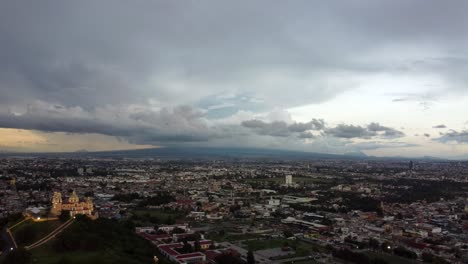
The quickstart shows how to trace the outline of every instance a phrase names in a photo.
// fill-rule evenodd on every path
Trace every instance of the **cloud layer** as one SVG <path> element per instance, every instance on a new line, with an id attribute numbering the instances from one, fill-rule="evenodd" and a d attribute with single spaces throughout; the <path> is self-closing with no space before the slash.
<path id="1" fill-rule="evenodd" d="M 302 148 L 306 141 L 311 150 L 324 150 L 332 144 L 358 147 L 366 139 L 369 145 L 403 146 L 400 141 L 407 137 L 396 124 L 387 122 L 386 118 L 330 120 L 312 112 L 304 119 L 271 114 L 277 111 L 330 103 L 337 98 L 353 95 L 355 100 L 369 106 L 368 113 L 375 109 L 373 97 L 367 95 L 384 94 L 399 105 L 417 101 L 425 110 L 448 98 L 466 96 L 468 91 L 468 19 L 464 11 L 468 9 L 467 1 L 440 2 L 423 0 L 365 1 L 354 2 L 332 1 L 321 3 L 302 0 L 289 3 L 265 1 L 160 1 L 69 1 L 45 0 L 40 2 L 2 1 L 0 9 L 0 127 L 83 134 L 94 133 L 115 137 L 136 144 L 165 145 L 195 142 L 208 145 L 261 142 L 265 146 Z M 422 135 L 436 134 L 425 129 L 445 129 L 445 125 L 431 126 L 442 121 L 455 129 L 430 142 L 465 142 L 465 131 L 440 118 L 416 132 Z M 389 81 L 396 79 L 413 87 L 408 92 Z M 350 111 L 352 107 L 339 105 L 333 111 L 340 113 Z"/>

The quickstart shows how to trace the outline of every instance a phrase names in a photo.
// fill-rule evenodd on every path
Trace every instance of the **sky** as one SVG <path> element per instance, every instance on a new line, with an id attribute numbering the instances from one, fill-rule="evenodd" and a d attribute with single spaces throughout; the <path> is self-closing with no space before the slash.
<path id="1" fill-rule="evenodd" d="M 462 0 L 444 1 L 429 0 L 289 1 L 242 0 L 238 1 L 203 0 L 171 1 L 82 0 L 78 1 L 28 1 L 2 0 L 0 8 L 0 152 L 108 150 L 160 147 L 245 147 L 282 149 L 341 154 L 358 152 L 379 156 L 407 156 L 468 157 L 468 15 L 468 2 Z"/>

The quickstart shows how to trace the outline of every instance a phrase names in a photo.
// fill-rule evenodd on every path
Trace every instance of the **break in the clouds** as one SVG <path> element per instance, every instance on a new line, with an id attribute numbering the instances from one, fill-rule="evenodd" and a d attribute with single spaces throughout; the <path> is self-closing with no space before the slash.
<path id="1" fill-rule="evenodd" d="M 433 125 L 443 122 L 458 131 L 463 131 L 462 114 L 468 101 L 468 19 L 464 11 L 468 9 L 466 1 L 347 1 L 329 1 L 323 2 L 297 1 L 290 3 L 263 1 L 122 1 L 68 1 L 46 0 L 41 2 L 1 1 L 0 6 L 0 127 L 81 134 L 94 133 L 115 137 L 136 144 L 164 145 L 197 142 L 204 145 L 261 142 L 265 146 L 284 148 L 295 146 L 313 151 L 327 151 L 328 147 L 314 142 L 370 140 L 376 145 L 399 147 L 395 140 L 407 141 L 407 147 L 421 144 L 403 133 L 399 127 L 406 126 L 411 134 L 425 134 Z M 287 121 L 282 118 L 262 118 L 279 109 L 292 114 Z M 430 144 L 447 142 L 441 139 L 423 143 Z"/>

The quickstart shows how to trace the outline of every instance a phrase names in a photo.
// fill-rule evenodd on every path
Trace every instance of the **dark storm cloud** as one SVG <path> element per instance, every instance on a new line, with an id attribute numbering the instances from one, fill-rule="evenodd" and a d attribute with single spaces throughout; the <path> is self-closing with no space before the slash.
<path id="1" fill-rule="evenodd" d="M 37 106 L 31 106 L 26 113 L 19 115 L 11 113 L 0 114 L 0 127 L 9 128 L 28 129 L 52 132 L 63 132 L 83 134 L 86 133 L 95 133 L 118 137 L 126 140 L 131 143 L 140 144 L 155 144 L 167 142 L 206 141 L 213 137 L 217 137 L 216 131 L 208 126 L 203 120 L 201 114 L 189 107 L 179 107 L 172 109 L 163 109 L 156 111 L 144 109 L 136 111 L 130 114 L 116 112 L 111 109 L 101 109 L 94 112 L 88 112 L 80 108 L 68 108 L 61 106 L 55 106 L 51 108 L 46 108 L 42 105 Z"/>
<path id="2" fill-rule="evenodd" d="M 155 108 L 177 109 L 177 105 L 192 104 L 229 91 L 238 96 L 246 94 L 255 99 L 248 102 L 234 100 L 222 108 L 212 108 L 210 115 L 224 117 L 246 108 L 266 111 L 274 107 L 285 108 L 327 101 L 346 91 L 356 87 L 353 77 L 357 75 L 399 71 L 436 72 L 457 83 L 456 87 L 465 87 L 467 60 L 460 56 L 431 58 L 424 58 L 405 67 L 384 62 L 369 51 L 384 54 L 381 50 L 394 47 L 396 52 L 421 43 L 430 43 L 434 49 L 465 55 L 468 44 L 467 10 L 468 1 L 419 1 L 329 1 L 323 2 L 297 1 L 293 3 L 262 1 L 114 1 L 106 0 L 58 1 L 46 0 L 41 1 L 1 1 L 0 10 L 0 127 L 7 127 L 78 133 L 99 133 L 127 138 L 135 142 L 206 140 L 219 135 L 219 130 L 208 125 L 202 116 L 185 110 L 151 110 Z M 308 123 L 287 124 L 282 122 L 264 123 L 246 120 L 242 125 L 261 135 L 310 137 L 308 130 L 324 130 L 326 134 L 340 138 L 401 137 L 403 133 L 394 129 L 343 125 L 326 129 L 322 120 L 313 120 Z M 47 111 L 38 113 L 12 114 L 37 101 L 43 102 Z M 128 110 L 133 104 L 145 108 L 141 112 Z M 216 102 L 210 102 L 207 107 L 217 106 Z M 64 109 L 52 109 L 55 105 Z"/>
<path id="3" fill-rule="evenodd" d="M 313 119 L 309 122 L 305 123 L 297 123 L 297 122 L 292 124 L 288 127 L 290 131 L 295 132 L 303 132 L 307 130 L 321 130 L 325 128 L 325 124 L 324 120 L 320 119 Z"/>
<path id="4" fill-rule="evenodd" d="M 464 0 L 447 3 L 436 1 L 363 1 L 355 2 L 329 1 L 322 3 L 303 1 L 273 4 L 268 1 L 205 1 L 201 2 L 151 1 L 81 1 L 75 2 L 46 0 L 39 2 L 3 1 L 0 7 L 0 33 L 2 37 L 0 52 L 0 89 L 4 104 L 37 99 L 66 105 L 91 108 L 98 105 L 140 102 L 153 98 L 164 101 L 169 100 L 174 105 L 181 104 L 177 100 L 194 100 L 230 89 L 252 92 L 269 103 L 291 106 L 324 101 L 351 87 L 349 82 L 334 83 L 333 77 L 355 72 L 376 72 L 390 69 L 386 64 L 359 61 L 371 49 L 394 44 L 414 44 L 428 39 L 433 45 L 445 49 L 458 50 L 466 47 L 468 34 L 467 19 L 464 12 L 468 6 Z M 465 65 L 465 60 L 455 57 L 442 62 L 451 65 Z M 279 82 L 271 82 L 271 76 L 279 76 Z M 428 64 L 442 65 L 441 59 Z M 289 93 L 279 93 L 287 88 Z"/>
<path id="5" fill-rule="evenodd" d="M 308 131 L 307 132 L 303 132 L 298 135 L 298 138 L 303 139 L 312 139 L 317 137 L 312 133 Z"/>
<path id="6" fill-rule="evenodd" d="M 363 138 L 368 139 L 376 135 L 376 133 L 368 130 L 364 127 L 351 125 L 340 124 L 334 128 L 331 128 L 326 130 L 326 134 L 334 137 L 341 138 Z"/>
<path id="7" fill-rule="evenodd" d="M 314 119 L 309 122 L 305 123 L 297 122 L 291 124 L 287 124 L 286 122 L 282 121 L 266 122 L 259 120 L 253 119 L 255 120 L 247 120 L 242 122 L 241 125 L 247 128 L 251 129 L 255 132 L 260 135 L 265 135 L 281 137 L 287 137 L 295 133 L 300 133 L 299 136 L 301 138 L 312 138 L 314 135 L 305 132 L 309 130 L 321 130 L 325 128 L 324 120 L 318 119 Z"/>
<path id="8" fill-rule="evenodd" d="M 400 131 L 393 128 L 388 127 L 380 125 L 379 123 L 370 123 L 367 127 L 367 129 L 371 132 L 377 132 L 375 133 L 383 132 L 382 136 L 385 137 L 390 138 L 394 138 L 403 137 L 404 135 L 404 133 Z"/>
<path id="9" fill-rule="evenodd" d="M 378 123 L 371 123 L 366 127 L 351 125 L 341 124 L 333 128 L 326 129 L 325 132 L 327 135 L 339 138 L 348 138 L 346 139 L 356 138 L 369 139 L 374 137 L 389 138 L 397 138 L 402 137 L 406 134 L 398 130 L 389 127 L 383 126 Z"/>
<path id="10" fill-rule="evenodd" d="M 455 130 L 450 130 L 449 132 L 445 133 L 440 133 L 441 137 L 432 140 L 438 141 L 444 143 L 468 143 L 468 130 L 457 131 Z"/>
<path id="11" fill-rule="evenodd" d="M 341 124 L 332 128 L 327 128 L 325 125 L 325 121 L 320 119 L 313 119 L 312 121 L 305 123 L 300 123 L 296 122 L 288 125 L 286 122 L 282 121 L 267 122 L 260 120 L 255 119 L 241 122 L 242 126 L 250 129 L 259 135 L 265 135 L 277 137 L 288 137 L 298 132 L 298 138 L 315 138 L 316 136 L 310 132 L 310 130 L 321 131 L 322 136 L 329 136 L 348 139 L 355 138 L 369 139 L 375 137 L 385 138 L 389 139 L 402 137 L 406 134 L 393 128 L 383 126 L 378 123 L 371 123 L 365 127 L 352 125 Z"/>
<path id="12" fill-rule="evenodd" d="M 347 147 L 353 150 L 363 151 L 364 150 L 371 150 L 387 148 L 393 148 L 412 147 L 416 147 L 420 145 L 401 142 L 392 142 L 374 141 L 370 141 L 368 142 L 352 143 L 346 144 Z"/>
<path id="13" fill-rule="evenodd" d="M 433 126 L 433 128 L 440 129 L 447 128 L 447 126 L 443 124 L 439 125 Z"/>

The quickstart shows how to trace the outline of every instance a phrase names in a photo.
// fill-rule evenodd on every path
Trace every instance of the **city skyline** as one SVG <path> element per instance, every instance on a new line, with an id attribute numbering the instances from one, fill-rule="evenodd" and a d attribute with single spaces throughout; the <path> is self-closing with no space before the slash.
<path id="1" fill-rule="evenodd" d="M 323 3 L 300 1 L 286 4 L 263 1 L 220 2 L 216 1 L 165 2 L 89 1 L 72 2 L 48 1 L 25 3 L 7 1 L 0 4 L 0 35 L 2 39 L 0 50 L 0 152 L 108 150 L 160 147 L 248 147 L 283 149 L 337 154 L 359 152 L 377 156 L 432 156 L 454 158 L 468 155 L 468 80 L 465 75 L 468 65 L 468 19 L 464 13 L 468 6 L 464 1 L 441 2 L 435 1 L 362 1 L 356 2 L 328 1 Z"/>

